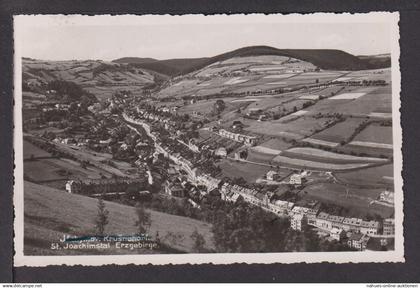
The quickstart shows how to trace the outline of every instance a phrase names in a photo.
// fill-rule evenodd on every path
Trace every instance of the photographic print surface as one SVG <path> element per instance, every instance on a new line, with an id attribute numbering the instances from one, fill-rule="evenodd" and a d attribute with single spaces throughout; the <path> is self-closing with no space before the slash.
<path id="1" fill-rule="evenodd" d="M 403 211 L 400 106 L 400 92 L 398 13 L 338 14 L 317 14 L 307 15 L 251 15 L 119 16 L 45 15 L 15 16 L 15 249 L 15 265 L 43 266 L 51 264 L 81 264 L 85 265 L 120 264 L 217 263 L 368 262 L 403 261 Z"/>

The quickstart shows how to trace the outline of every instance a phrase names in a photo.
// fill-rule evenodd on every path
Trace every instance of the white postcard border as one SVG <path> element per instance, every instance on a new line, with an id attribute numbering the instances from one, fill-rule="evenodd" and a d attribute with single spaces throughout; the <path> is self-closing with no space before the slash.
<path id="1" fill-rule="evenodd" d="M 332 263 L 393 262 L 404 262 L 403 210 L 402 147 L 402 132 L 400 120 L 400 93 L 401 77 L 399 67 L 400 50 L 399 45 L 399 12 L 372 12 L 367 14 L 333 13 L 294 14 L 284 15 L 280 14 L 218 15 L 209 16 L 197 15 L 186 15 L 188 20 L 183 16 L 165 16 L 170 17 L 177 17 L 177 21 L 185 21 L 192 23 L 201 19 L 210 23 L 225 17 L 227 22 L 235 18 L 247 17 L 246 20 L 265 21 L 270 18 L 277 17 L 279 21 L 292 22 L 306 21 L 311 22 L 359 22 L 384 21 L 389 23 L 391 35 L 392 87 L 393 141 L 394 149 L 395 220 L 395 251 L 334 252 L 242 253 L 181 254 L 143 255 L 66 256 L 28 256 L 23 254 L 24 226 L 23 168 L 22 113 L 22 86 L 21 35 L 21 31 L 27 20 L 37 16 L 40 20 L 41 25 L 49 25 L 58 21 L 69 21 L 73 23 L 82 25 L 88 23 L 108 23 L 103 25 L 135 23 L 147 21 L 158 21 L 159 15 L 147 15 L 143 16 L 129 15 L 112 16 L 108 15 L 95 16 L 67 15 L 22 15 L 14 16 L 14 39 L 15 43 L 14 68 L 14 97 L 15 101 L 14 112 L 14 131 L 15 169 L 14 201 L 15 217 L 14 226 L 15 236 L 14 240 L 15 246 L 14 266 L 83 265 L 97 266 L 111 264 L 125 265 L 130 264 L 142 265 L 147 264 L 161 265 L 170 264 L 202 264 L 207 263 L 220 264 L 243 263 L 311 263 L 328 262 Z M 65 19 L 60 16 L 69 17 Z"/>

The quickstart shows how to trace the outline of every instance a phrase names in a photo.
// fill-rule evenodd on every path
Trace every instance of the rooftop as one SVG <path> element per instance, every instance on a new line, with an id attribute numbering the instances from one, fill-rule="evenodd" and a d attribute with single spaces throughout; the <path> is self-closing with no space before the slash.
<path id="1" fill-rule="evenodd" d="M 328 221 L 329 220 L 333 222 L 337 222 L 339 223 L 343 222 L 344 218 L 345 217 L 333 215 L 331 215 L 328 217 Z"/>
<path id="2" fill-rule="evenodd" d="M 360 224 L 362 221 L 362 219 L 356 218 L 344 218 L 343 223 L 343 224 L 356 225 L 360 225 Z"/>
<path id="3" fill-rule="evenodd" d="M 376 221 L 362 221 L 360 225 L 363 227 L 372 228 L 377 228 L 379 227 L 379 223 Z"/>
<path id="4" fill-rule="evenodd" d="M 395 221 L 395 219 L 393 218 L 386 218 L 388 219 L 384 219 L 383 222 L 384 224 L 393 225 L 394 225 Z"/>
<path id="5" fill-rule="evenodd" d="M 342 233 L 343 230 L 338 228 L 332 228 L 330 232 L 332 234 L 338 234 Z"/>
<path id="6" fill-rule="evenodd" d="M 317 217 L 319 219 L 327 220 L 329 218 L 329 214 L 324 212 L 320 212 Z"/>

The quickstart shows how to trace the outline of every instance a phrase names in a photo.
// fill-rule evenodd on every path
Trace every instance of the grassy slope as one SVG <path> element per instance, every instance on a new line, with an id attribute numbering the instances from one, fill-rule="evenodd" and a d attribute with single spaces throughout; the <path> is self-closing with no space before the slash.
<path id="1" fill-rule="evenodd" d="M 92 198 L 73 194 L 25 181 L 24 211 L 25 215 L 25 253 L 32 254 L 51 254 L 50 243 L 59 240 L 64 234 L 77 235 L 94 235 L 94 222 L 97 212 L 97 200 Z M 205 237 L 207 249 L 214 249 L 212 240 L 211 225 L 197 220 L 154 211 L 150 211 L 152 220 L 150 235 L 154 237 L 158 231 L 162 242 L 178 250 L 185 251 L 192 251 L 193 242 L 190 237 L 195 228 Z M 113 235 L 118 234 L 131 235 L 136 232 L 135 224 L 136 219 L 135 208 L 111 202 L 106 202 L 106 207 L 109 211 L 109 223 L 106 228 L 106 233 Z M 168 232 L 173 232 L 177 239 L 166 237 Z M 130 253 L 151 253 L 147 251 L 134 251 Z M 97 253 L 97 251 L 90 251 L 90 253 Z M 112 251 L 113 254 L 120 251 Z"/>

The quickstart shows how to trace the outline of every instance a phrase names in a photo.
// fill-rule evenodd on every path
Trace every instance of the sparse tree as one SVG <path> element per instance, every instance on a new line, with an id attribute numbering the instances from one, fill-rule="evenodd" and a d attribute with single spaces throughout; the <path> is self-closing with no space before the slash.
<path id="1" fill-rule="evenodd" d="M 135 224 L 138 230 L 138 233 L 141 234 L 146 234 L 148 231 L 151 225 L 151 217 L 150 212 L 147 212 L 144 207 L 145 206 L 140 203 L 136 203 L 136 208 L 137 220 Z"/>
<path id="2" fill-rule="evenodd" d="M 160 244 L 160 238 L 159 231 L 156 231 L 155 239 L 156 243 Z"/>
<path id="3" fill-rule="evenodd" d="M 109 212 L 106 208 L 105 203 L 103 199 L 103 196 L 101 196 L 98 200 L 98 204 L 97 209 L 98 207 L 98 213 L 95 220 L 95 227 L 98 235 L 100 236 L 104 236 L 105 230 L 106 225 L 109 223 L 108 216 L 109 216 Z"/>
<path id="4" fill-rule="evenodd" d="M 213 109 L 215 114 L 220 114 L 226 107 L 226 105 L 224 101 L 220 99 L 218 99 L 214 104 Z"/>
<path id="5" fill-rule="evenodd" d="M 190 237 L 193 241 L 193 251 L 199 253 L 204 252 L 205 248 L 204 249 L 205 243 L 206 243 L 204 238 L 203 235 L 198 232 L 197 229 L 194 229 L 194 230 Z"/>

